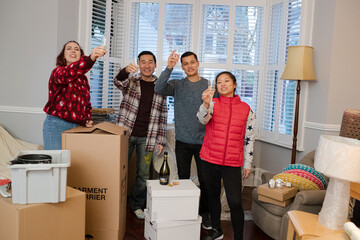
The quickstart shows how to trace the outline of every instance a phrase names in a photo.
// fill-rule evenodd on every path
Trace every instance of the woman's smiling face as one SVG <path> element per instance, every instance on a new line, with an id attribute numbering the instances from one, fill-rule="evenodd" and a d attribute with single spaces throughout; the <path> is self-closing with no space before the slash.
<path id="1" fill-rule="evenodd" d="M 81 54 L 80 47 L 77 43 L 73 42 L 68 42 L 70 43 L 66 44 L 64 53 L 64 57 L 68 66 L 70 64 L 72 63 L 80 60 Z"/>
<path id="2" fill-rule="evenodd" d="M 236 86 L 236 84 L 233 80 L 228 74 L 225 73 L 218 76 L 216 84 L 217 84 L 217 89 L 220 95 L 227 97 L 233 97 Z"/>

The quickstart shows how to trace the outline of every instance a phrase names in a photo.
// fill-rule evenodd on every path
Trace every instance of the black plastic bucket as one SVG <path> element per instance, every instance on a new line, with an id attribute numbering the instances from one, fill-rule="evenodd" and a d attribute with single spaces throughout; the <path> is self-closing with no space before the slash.
<path id="1" fill-rule="evenodd" d="M 11 165 L 18 164 L 49 164 L 52 162 L 52 158 L 50 155 L 42 154 L 23 154 L 25 155 L 20 155 L 14 160 L 10 161 L 11 163 Z"/>

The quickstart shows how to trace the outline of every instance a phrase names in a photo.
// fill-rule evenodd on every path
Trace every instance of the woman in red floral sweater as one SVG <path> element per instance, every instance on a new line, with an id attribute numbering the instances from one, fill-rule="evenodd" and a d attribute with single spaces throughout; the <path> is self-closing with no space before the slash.
<path id="1" fill-rule="evenodd" d="M 47 115 L 43 125 L 43 131 L 44 149 L 51 150 L 61 149 L 61 134 L 62 132 L 80 125 L 87 127 L 91 127 L 93 123 L 91 116 L 90 89 L 89 83 L 85 74 L 91 69 L 98 57 L 102 56 L 106 53 L 105 48 L 101 46 L 94 48 L 90 56 L 85 56 L 83 51 L 78 43 L 74 41 L 69 41 L 64 45 L 62 50 L 57 57 L 56 67 L 52 72 L 49 81 L 49 90 L 48 101 L 44 108 Z"/>

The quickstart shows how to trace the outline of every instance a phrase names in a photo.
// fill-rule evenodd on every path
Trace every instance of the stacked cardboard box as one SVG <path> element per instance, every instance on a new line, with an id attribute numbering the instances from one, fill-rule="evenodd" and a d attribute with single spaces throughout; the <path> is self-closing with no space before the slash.
<path id="1" fill-rule="evenodd" d="M 11 198 L 2 198 L 0 194 L 0 239 L 5 240 L 43 240 L 47 239 L 56 240 L 75 240 L 84 239 L 85 233 L 85 193 L 71 188 L 67 186 L 66 195 L 66 201 L 58 203 L 46 203 L 24 204 L 13 204 Z"/>
<path id="2" fill-rule="evenodd" d="M 298 191 L 298 189 L 294 187 L 273 188 L 269 188 L 268 184 L 264 184 L 260 186 L 259 185 L 257 190 L 258 192 L 258 200 L 261 201 L 269 203 L 283 207 L 285 207 L 290 204 L 293 200 L 295 196 Z"/>
<path id="3" fill-rule="evenodd" d="M 86 235 L 95 240 L 114 240 L 123 239 L 126 231 L 126 218 L 128 154 L 128 132 L 125 128 L 106 122 L 98 124 L 91 128 L 80 127 L 69 130 L 63 133 L 62 138 L 62 148 L 71 151 L 71 158 L 72 164 L 68 171 L 68 185 L 86 193 Z"/>
<path id="4" fill-rule="evenodd" d="M 198 240 L 200 237 L 200 232 L 201 218 L 198 214 L 200 190 L 191 180 L 178 180 L 178 185 L 160 185 L 159 180 L 147 180 L 147 208 L 145 211 L 145 224 L 144 235 L 147 240 L 169 240 L 167 239 L 178 240 L 186 239 L 193 240 Z"/>

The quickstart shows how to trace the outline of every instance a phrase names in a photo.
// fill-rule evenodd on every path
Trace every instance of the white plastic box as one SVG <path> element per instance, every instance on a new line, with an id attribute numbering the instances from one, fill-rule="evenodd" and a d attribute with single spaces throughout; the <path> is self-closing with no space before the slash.
<path id="1" fill-rule="evenodd" d="M 150 217 L 146 208 L 144 212 L 145 214 L 145 223 L 144 236 L 146 240 L 185 240 L 183 239 L 190 240 L 200 240 L 200 234 L 201 218 L 199 215 L 197 220 L 191 220 L 169 221 L 150 221 Z"/>
<path id="2" fill-rule="evenodd" d="M 200 189 L 190 180 L 176 180 L 180 184 L 171 186 L 165 185 L 160 185 L 159 180 L 147 180 L 147 204 L 146 204 L 149 216 L 150 221 L 160 221 L 183 220 L 197 220 L 198 218 L 199 199 L 200 195 Z"/>
<path id="3" fill-rule="evenodd" d="M 52 164 L 26 164 L 8 165 L 11 169 L 12 183 L 12 199 L 14 204 L 41 203 L 53 203 L 64 202 L 66 199 L 67 169 L 70 165 L 70 151 L 66 150 L 31 150 L 27 151 L 22 151 L 17 155 L 30 154 L 44 154 L 52 156 Z"/>

